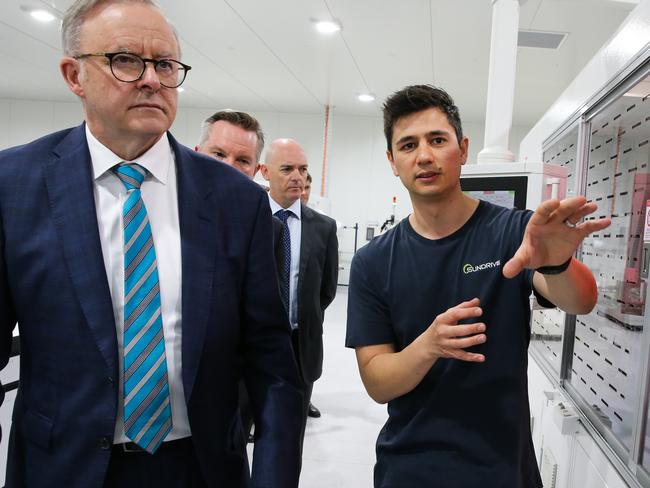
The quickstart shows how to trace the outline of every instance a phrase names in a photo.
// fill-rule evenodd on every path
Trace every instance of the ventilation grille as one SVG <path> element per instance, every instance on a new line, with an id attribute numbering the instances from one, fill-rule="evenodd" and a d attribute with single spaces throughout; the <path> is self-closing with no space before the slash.
<path id="1" fill-rule="evenodd" d="M 518 46 L 523 47 L 547 49 L 558 49 L 561 45 L 568 34 L 561 32 L 553 32 L 529 30 L 520 29 L 518 32 Z"/>

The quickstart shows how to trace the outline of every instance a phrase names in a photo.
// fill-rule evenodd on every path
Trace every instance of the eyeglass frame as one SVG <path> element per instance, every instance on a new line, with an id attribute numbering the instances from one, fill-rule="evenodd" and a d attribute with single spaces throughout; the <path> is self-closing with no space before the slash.
<path id="1" fill-rule="evenodd" d="M 108 64 L 111 72 L 115 79 L 121 82 L 128 83 L 133 83 L 142 79 L 146 70 L 146 63 L 153 63 L 154 70 L 158 75 L 157 67 L 160 63 L 172 61 L 181 65 L 184 71 L 183 79 L 176 86 L 169 86 L 165 84 L 159 79 L 162 86 L 172 89 L 180 87 L 184 82 L 187 76 L 188 71 L 192 70 L 192 67 L 172 58 L 154 59 L 148 58 L 144 58 L 134 53 L 121 51 L 118 52 L 85 53 L 73 56 L 71 57 L 76 60 L 83 59 L 90 57 L 104 57 L 110 60 Z M 113 58 L 118 55 L 126 55 L 133 56 L 140 59 L 142 61 L 143 67 L 140 74 L 136 79 L 129 81 L 121 80 L 114 72 L 112 64 Z"/>

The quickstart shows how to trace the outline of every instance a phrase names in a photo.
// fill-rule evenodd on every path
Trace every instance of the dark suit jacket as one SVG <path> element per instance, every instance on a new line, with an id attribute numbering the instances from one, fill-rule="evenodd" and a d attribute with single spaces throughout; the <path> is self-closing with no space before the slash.
<path id="1" fill-rule="evenodd" d="M 20 383 L 14 410 L 9 449 L 7 487 L 44 487 L 89 488 L 102 486 L 108 464 L 118 405 L 118 356 L 115 325 L 97 225 L 90 157 L 83 126 L 52 134 L 26 145 L 0 152 L 0 369 L 7 364 L 13 326 L 18 322 L 21 336 Z M 301 386 L 291 351 L 289 328 L 276 283 L 272 244 L 272 229 L 267 193 L 237 171 L 180 145 L 169 135 L 176 160 L 182 263 L 182 375 L 193 444 L 208 487 L 250 487 L 244 439 L 237 413 L 238 381 L 243 374 L 254 409 L 257 428 L 252 487 L 296 487 L 300 468 Z"/>
<path id="2" fill-rule="evenodd" d="M 335 297 L 338 277 L 338 242 L 336 232 L 336 221 L 301 204 L 301 241 L 299 273 L 297 294 L 299 343 L 298 358 L 304 381 L 311 384 L 322 375 L 323 345 L 322 339 L 324 312 Z"/>

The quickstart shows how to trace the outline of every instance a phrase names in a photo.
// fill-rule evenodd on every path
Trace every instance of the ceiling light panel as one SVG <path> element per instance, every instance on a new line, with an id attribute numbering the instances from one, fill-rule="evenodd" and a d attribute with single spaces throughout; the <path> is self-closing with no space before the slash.
<path id="1" fill-rule="evenodd" d="M 318 32 L 325 34 L 332 34 L 341 30 L 341 24 L 335 21 L 316 21 L 315 26 Z"/>
<path id="2" fill-rule="evenodd" d="M 375 100 L 375 96 L 373 94 L 367 93 L 362 93 L 358 95 L 357 94 L 357 99 L 362 102 L 367 102 L 365 103 L 371 102 Z"/>

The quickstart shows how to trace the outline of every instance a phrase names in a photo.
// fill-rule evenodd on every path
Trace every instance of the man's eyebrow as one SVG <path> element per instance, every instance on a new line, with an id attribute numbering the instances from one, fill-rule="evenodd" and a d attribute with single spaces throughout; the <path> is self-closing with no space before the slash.
<path id="1" fill-rule="evenodd" d="M 395 142 L 397 145 L 402 143 L 407 142 L 414 140 L 415 140 L 415 136 L 411 135 L 407 135 L 402 137 Z"/>
<path id="2" fill-rule="evenodd" d="M 449 131 L 443 130 L 435 130 L 428 133 L 426 134 L 429 136 L 444 136 L 449 135 Z"/>
<path id="3" fill-rule="evenodd" d="M 426 133 L 427 137 L 449 136 L 449 132 L 445 130 L 434 130 Z M 396 141 L 395 144 L 399 144 L 412 141 L 418 138 L 414 135 L 406 135 Z"/>
<path id="4" fill-rule="evenodd" d="M 116 48 L 113 52 L 126 53 L 139 55 L 144 58 L 144 56 L 136 50 L 133 49 L 124 45 L 120 45 L 120 46 Z M 174 59 L 174 54 L 170 51 L 160 51 L 162 52 L 157 52 L 153 55 L 153 59 Z"/>

